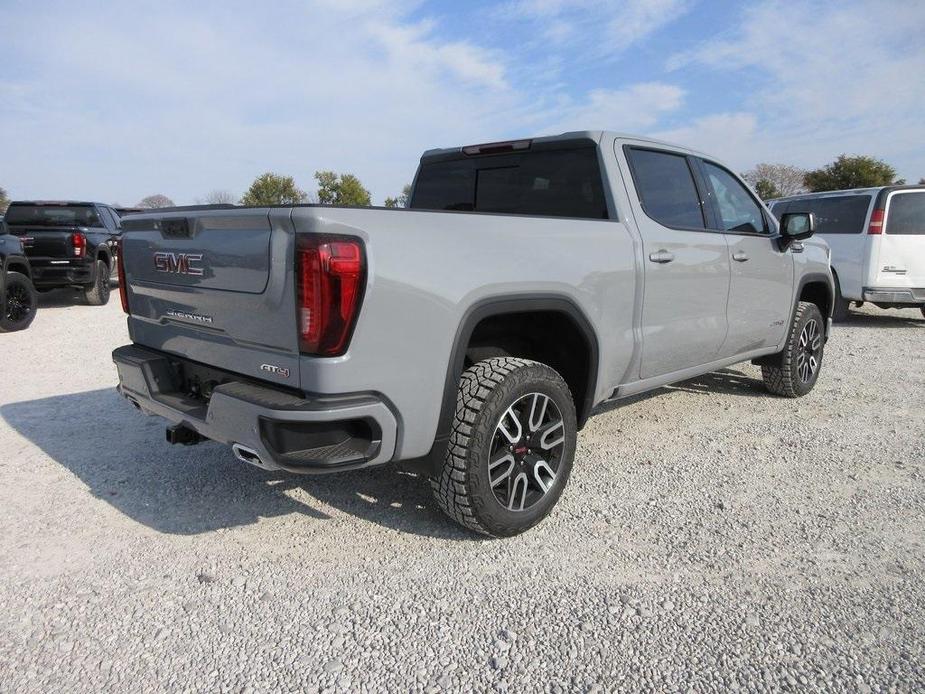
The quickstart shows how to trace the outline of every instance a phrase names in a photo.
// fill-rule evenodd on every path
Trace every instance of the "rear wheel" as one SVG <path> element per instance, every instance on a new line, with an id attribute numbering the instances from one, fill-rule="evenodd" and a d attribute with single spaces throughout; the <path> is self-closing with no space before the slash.
<path id="1" fill-rule="evenodd" d="M 800 397 L 810 392 L 818 379 L 822 363 L 825 339 L 824 334 L 824 319 L 817 305 L 806 302 L 799 302 L 784 349 L 761 367 L 765 386 L 770 392 L 787 397 Z"/>
<path id="2" fill-rule="evenodd" d="M 558 373 L 544 364 L 517 358 L 493 358 L 475 364 L 462 375 L 457 396 L 454 424 L 442 470 L 431 482 L 435 497 L 444 512 L 466 528 L 491 536 L 511 536 L 526 531 L 547 516 L 560 497 L 569 477 L 575 452 L 577 425 L 573 400 L 567 385 Z"/>
<path id="3" fill-rule="evenodd" d="M 104 305 L 108 302 L 110 294 L 109 267 L 101 260 L 97 260 L 95 266 L 95 274 L 93 283 L 85 287 L 84 294 L 86 302 L 91 305 Z"/>
<path id="4" fill-rule="evenodd" d="M 6 276 L 4 295 L 0 299 L 0 332 L 11 332 L 26 329 L 34 319 L 37 306 L 37 293 L 28 277 L 18 272 L 9 272 Z"/>

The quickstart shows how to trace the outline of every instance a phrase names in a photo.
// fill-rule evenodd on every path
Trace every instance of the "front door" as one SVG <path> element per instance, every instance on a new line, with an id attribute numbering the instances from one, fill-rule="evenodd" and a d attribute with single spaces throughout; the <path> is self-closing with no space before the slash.
<path id="1" fill-rule="evenodd" d="M 732 356 L 778 344 L 784 336 L 792 309 L 793 273 L 793 259 L 789 249 L 783 249 L 772 234 L 772 226 L 763 211 L 763 206 L 733 174 L 714 163 L 703 161 L 702 168 L 708 200 L 712 207 L 712 215 L 708 214 L 709 225 L 726 234 L 729 250 L 731 277 L 727 315 L 729 327 L 727 337 L 721 349 L 721 356 Z"/>

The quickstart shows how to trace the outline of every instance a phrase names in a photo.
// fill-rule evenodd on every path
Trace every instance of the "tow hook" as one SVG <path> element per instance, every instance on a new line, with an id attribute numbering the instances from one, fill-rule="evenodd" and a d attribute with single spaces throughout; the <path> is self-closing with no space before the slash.
<path id="1" fill-rule="evenodd" d="M 194 430 L 184 425 L 173 425 L 166 428 L 166 440 L 171 444 L 194 445 L 199 443 L 204 440 L 204 437 Z"/>

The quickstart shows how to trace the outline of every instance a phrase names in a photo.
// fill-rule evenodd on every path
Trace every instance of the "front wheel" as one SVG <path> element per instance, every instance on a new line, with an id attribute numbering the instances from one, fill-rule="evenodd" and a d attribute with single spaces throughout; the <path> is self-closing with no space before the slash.
<path id="1" fill-rule="evenodd" d="M 17 272 L 8 272 L 6 276 L 4 295 L 0 297 L 0 332 L 11 332 L 26 329 L 32 322 L 36 314 L 37 302 L 37 294 L 31 282 L 27 276 Z"/>
<path id="2" fill-rule="evenodd" d="M 108 302 L 110 295 L 110 284 L 109 280 L 110 274 L 109 268 L 107 264 L 101 260 L 97 260 L 95 266 L 94 282 L 86 287 L 85 286 L 84 293 L 85 299 L 88 304 L 97 306 L 104 305 Z"/>
<path id="3" fill-rule="evenodd" d="M 573 400 L 567 384 L 556 371 L 543 364 L 523 359 L 504 357 L 480 361 L 463 373 L 458 390 L 453 428 L 442 469 L 431 482 L 436 500 L 446 514 L 468 529 L 496 537 L 517 535 L 534 526 L 547 516 L 562 494 L 572 467 L 577 436 L 577 424 Z"/>
<path id="4" fill-rule="evenodd" d="M 825 340 L 824 329 L 825 324 L 821 312 L 816 304 L 805 302 L 799 302 L 784 349 L 762 366 L 762 375 L 766 388 L 772 393 L 787 397 L 800 397 L 810 392 L 818 379 L 822 363 Z"/>

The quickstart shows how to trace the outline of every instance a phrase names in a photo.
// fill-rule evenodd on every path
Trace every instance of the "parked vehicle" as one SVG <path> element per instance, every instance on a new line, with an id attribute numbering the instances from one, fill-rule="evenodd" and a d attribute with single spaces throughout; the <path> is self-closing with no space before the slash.
<path id="1" fill-rule="evenodd" d="M 64 287 L 76 287 L 82 290 L 86 301 L 92 305 L 102 305 L 108 302 L 110 291 L 109 281 L 116 245 L 121 232 L 121 219 L 108 205 L 89 202 L 36 202 L 14 201 L 7 210 L 5 222 L 10 232 L 19 237 L 31 262 L 34 285 L 41 291 Z"/>
<path id="2" fill-rule="evenodd" d="M 205 438 L 230 444 L 238 459 L 265 468 L 315 474 L 413 460 L 429 475 L 440 508 L 467 528 L 499 537 L 523 532 L 547 515 L 562 493 L 572 468 L 577 432 L 601 405 L 746 360 L 759 362 L 769 391 L 793 398 L 810 392 L 820 374 L 833 294 L 827 247 L 812 239 L 812 215 L 792 213 L 779 225 L 736 174 L 711 157 L 660 142 L 599 132 L 582 133 L 425 152 L 413 185 L 409 210 L 318 206 L 153 211 L 124 219 L 121 295 L 133 344 L 114 350 L 122 394 L 144 412 L 168 419 L 167 440 L 188 445 Z"/>
<path id="3" fill-rule="evenodd" d="M 778 217 L 792 210 L 809 211 L 815 214 L 818 233 L 831 247 L 833 275 L 836 282 L 835 320 L 846 319 L 851 301 L 859 305 L 868 301 L 881 308 L 919 308 L 925 317 L 925 185 L 893 186 L 807 194 L 770 201 L 771 210 Z"/>
<path id="4" fill-rule="evenodd" d="M 31 279 L 31 268 L 18 237 L 8 234 L 0 226 L 0 333 L 10 332 L 27 329 L 34 319 L 37 305 L 37 295 Z"/>

